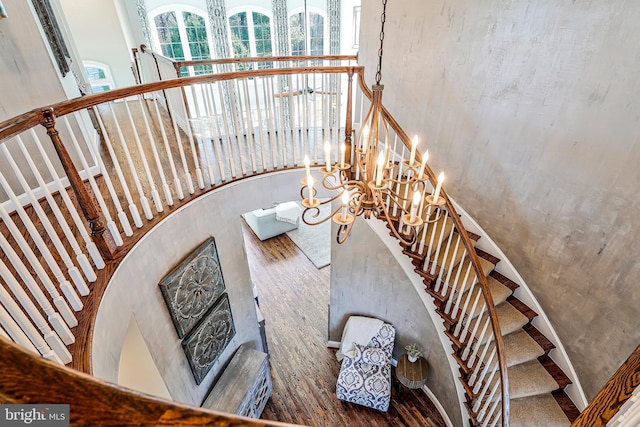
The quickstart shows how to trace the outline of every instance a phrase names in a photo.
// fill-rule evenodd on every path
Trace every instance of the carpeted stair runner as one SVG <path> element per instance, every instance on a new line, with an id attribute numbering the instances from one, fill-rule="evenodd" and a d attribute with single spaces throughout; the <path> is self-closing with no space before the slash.
<path id="1" fill-rule="evenodd" d="M 487 280 L 494 302 L 505 346 L 510 396 L 510 426 L 515 427 L 568 427 L 571 423 L 551 392 L 563 393 L 559 384 L 540 361 L 550 360 L 541 346 L 531 335 L 531 331 L 540 334 L 530 323 L 533 316 L 528 308 L 513 296 L 513 289 L 518 286 L 511 282 L 508 287 L 500 281 L 509 280 L 499 275 L 489 275 L 495 268 L 496 258 L 481 251 L 480 263 Z M 488 317 L 486 308 L 483 303 L 476 307 L 472 319 L 468 319 L 474 302 L 481 291 L 478 287 L 470 291 L 470 286 L 478 280 L 472 268 L 467 276 L 470 261 L 467 256 L 462 261 L 463 247 L 461 241 L 454 258 L 455 247 L 460 238 L 455 231 L 449 240 L 449 234 L 453 226 L 450 218 L 445 222 L 442 217 L 439 221 L 427 225 L 427 232 L 419 235 L 427 248 L 431 241 L 433 245 L 429 258 L 429 262 L 436 260 L 437 268 L 436 278 L 445 279 L 448 273 L 444 266 L 452 269 L 449 275 L 450 283 L 456 283 L 456 289 L 462 289 L 463 294 L 460 301 L 466 301 L 469 292 L 473 292 L 466 309 L 461 306 L 459 310 L 465 310 L 465 316 L 461 316 L 461 312 L 445 314 L 444 309 L 447 299 L 442 302 L 438 312 L 443 316 L 450 327 L 448 334 L 455 340 L 451 334 L 459 320 L 463 317 L 468 326 L 468 331 L 472 331 L 479 321 L 478 330 L 482 329 Z M 434 286 L 437 280 L 425 279 L 429 292 L 434 295 Z M 443 237 L 440 250 L 436 248 L 441 232 Z M 473 407 L 473 401 L 468 403 Z"/>

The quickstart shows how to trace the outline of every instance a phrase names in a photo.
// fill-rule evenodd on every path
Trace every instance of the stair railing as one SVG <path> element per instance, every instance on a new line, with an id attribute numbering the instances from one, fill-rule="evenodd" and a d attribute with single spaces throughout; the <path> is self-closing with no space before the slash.
<path id="1" fill-rule="evenodd" d="M 200 426 L 205 425 L 221 427 L 233 426 L 240 427 L 291 426 L 290 424 L 250 419 L 160 399 L 107 383 L 96 378 L 73 370 L 43 359 L 11 343 L 0 335 L 0 371 L 2 375 L 0 386 L 0 403 L 30 403 L 65 404 L 70 405 L 70 421 L 71 425 L 158 425 Z"/>
<path id="2" fill-rule="evenodd" d="M 640 346 L 638 346 L 583 411 L 577 419 L 572 423 L 571 427 L 608 427 L 636 426 L 640 424 L 640 400 L 636 400 L 635 405 L 625 405 L 635 394 L 637 398 L 640 388 Z"/>
<path id="3" fill-rule="evenodd" d="M 466 231 L 454 206 L 444 190 L 440 194 L 446 201 L 444 208 L 424 206 L 425 194 L 421 198 L 423 205 L 418 208 L 425 223 L 440 218 L 437 222 L 419 229 L 417 242 L 404 251 L 416 261 L 418 271 L 428 280 L 431 293 L 435 298 L 439 311 L 449 319 L 447 334 L 454 344 L 454 356 L 464 373 L 463 384 L 467 397 L 467 408 L 474 425 L 483 426 L 509 425 L 509 400 L 508 379 L 504 345 L 495 306 L 486 278 L 486 274 L 474 248 L 473 242 Z M 399 178 L 403 173 L 403 162 L 407 160 L 411 145 L 410 139 L 386 108 L 382 107 L 383 113 L 393 131 L 387 144 L 392 144 L 393 162 L 398 165 L 397 172 Z M 433 191 L 437 183 L 436 176 L 427 163 L 425 170 Z M 371 101 L 372 94 L 360 73 L 359 85 L 362 92 Z M 408 186 L 403 187 L 398 183 L 397 193 L 409 203 L 410 196 Z"/>
<path id="4" fill-rule="evenodd" d="M 334 159 L 338 161 L 338 144 L 343 139 L 349 144 L 351 136 L 352 80 L 353 73 L 359 74 L 360 96 L 372 96 L 362 80 L 362 66 L 311 66 L 294 68 L 268 68 L 160 81 L 78 98 L 35 110 L 0 124 L 0 148 L 13 173 L 0 172 L 0 185 L 9 199 L 0 205 L 1 226 L 6 229 L 15 245 L 0 236 L 4 256 L 0 263 L 0 274 L 14 294 L 0 293 L 0 317 L 3 321 L 0 333 L 32 351 L 58 362 L 69 363 L 72 357 L 66 347 L 80 337 L 76 352 L 86 359 L 80 368 L 90 371 L 91 324 L 96 313 L 82 312 L 85 302 L 96 308 L 102 293 L 92 294 L 87 282 L 94 283 L 99 275 L 106 284 L 108 275 L 129 247 L 166 214 L 192 198 L 237 179 L 268 172 L 300 167 L 306 153 L 316 166 L 324 160 L 322 147 L 328 140 L 334 147 Z M 459 348 L 456 353 L 473 389 L 468 389 L 470 415 L 478 425 L 508 425 L 508 391 L 503 346 L 491 297 L 473 246 L 445 192 L 447 221 L 452 221 L 459 237 L 424 227 L 422 240 L 411 250 L 427 260 L 421 267 L 452 303 L 448 313 L 465 329 L 449 333 Z M 385 109 L 396 136 L 394 146 L 395 160 L 401 165 L 409 139 Z M 443 240 L 447 242 L 442 257 L 456 259 L 461 250 L 468 261 L 464 269 L 438 263 Z M 37 206 L 43 196 L 58 219 L 67 211 L 70 218 L 55 226 Z M 432 186 L 436 180 L 430 167 L 425 168 Z M 267 58 L 241 59 L 247 62 L 264 63 Z M 480 286 L 481 300 L 468 288 Z M 422 211 L 426 219 L 439 212 Z M 470 298 L 475 298 L 472 310 L 468 310 Z M 37 305 L 23 292 L 28 289 Z M 35 242 L 38 251 L 32 250 L 29 241 Z M 133 110 L 143 122 L 133 120 Z M 80 326 L 75 336 L 69 329 Z M 486 310 L 489 321 L 479 315 Z M 305 57 L 304 61 L 314 61 L 316 57 Z M 41 228 L 49 239 L 41 238 Z M 2 267 L 11 264 L 14 271 Z"/>

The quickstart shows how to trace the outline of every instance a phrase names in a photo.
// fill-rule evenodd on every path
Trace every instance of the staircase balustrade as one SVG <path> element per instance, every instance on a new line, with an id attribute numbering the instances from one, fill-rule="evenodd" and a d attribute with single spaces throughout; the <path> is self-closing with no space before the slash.
<path id="1" fill-rule="evenodd" d="M 8 199 L 0 205 L 1 225 L 18 245 L 16 249 L 0 234 L 4 262 L 12 265 L 12 271 L 0 263 L 0 274 L 15 295 L 0 292 L 0 333 L 31 352 L 65 364 L 72 360 L 66 346 L 78 339 L 74 353 L 85 358 L 80 368 L 90 372 L 90 332 L 101 294 L 92 292 L 98 276 L 104 284 L 128 249 L 157 222 L 191 199 L 235 180 L 263 173 L 301 167 L 305 153 L 316 166 L 323 162 L 323 144 L 331 143 L 333 162 L 339 161 L 339 145 L 343 140 L 347 146 L 347 162 L 352 154 L 352 110 L 356 97 L 361 106 L 372 96 L 363 79 L 363 67 L 351 65 L 307 65 L 294 68 L 263 67 L 257 70 L 229 72 L 158 81 L 83 97 L 40 108 L 0 124 L 1 159 L 10 163 L 13 175 L 2 170 L 0 181 Z M 419 211 L 426 223 L 418 232 L 418 242 L 403 250 L 411 257 L 442 312 L 462 374 L 472 424 L 488 426 L 509 425 L 509 397 L 504 345 L 484 266 L 450 199 L 441 191 L 446 203 L 443 207 L 422 206 Z M 319 61 L 353 61 L 355 57 L 307 57 L 253 58 L 175 63 L 179 67 L 300 61 L 315 64 Z M 410 140 L 387 110 L 383 110 L 393 130 L 389 140 L 399 176 L 404 173 L 402 165 L 409 152 Z M 29 357 L 28 362 L 44 372 L 71 377 L 78 384 L 94 380 Z M 0 345 L 17 358 L 0 357 L 4 365 L 26 355 L 0 339 Z M 50 223 L 38 200 L 43 196 L 61 226 Z M 436 177 L 427 164 L 425 171 L 431 184 L 421 199 L 436 186 Z M 22 283 L 40 307 L 30 304 L 18 289 Z M 135 401 L 143 398 L 114 388 L 111 392 Z M 80 338 L 70 332 L 78 323 L 76 316 L 82 317 Z M 15 402 L 17 395 L 9 396 L 0 383 L 0 395 Z M 196 417 L 206 417 L 196 410 L 178 407 Z M 352 85 L 353 74 L 358 74 L 358 85 Z M 32 250 L 28 242 L 34 241 L 38 251 Z M 64 295 L 57 293 L 54 277 Z"/>

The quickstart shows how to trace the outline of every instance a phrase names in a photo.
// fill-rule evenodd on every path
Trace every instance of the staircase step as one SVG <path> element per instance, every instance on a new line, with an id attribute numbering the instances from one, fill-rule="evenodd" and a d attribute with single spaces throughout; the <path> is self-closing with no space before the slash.
<path id="1" fill-rule="evenodd" d="M 530 320 L 508 302 L 504 302 L 496 307 L 496 311 L 501 330 L 502 336 L 505 336 L 514 332 L 520 329 Z M 471 332 L 479 320 L 480 323 L 478 329 L 480 332 L 488 318 L 488 314 L 484 313 L 483 315 L 472 320 L 469 329 Z M 489 336 L 493 334 L 486 334 L 482 342 L 486 342 Z"/>
<path id="2" fill-rule="evenodd" d="M 487 279 L 491 295 L 496 306 L 506 301 L 508 297 L 512 295 L 511 289 L 505 286 L 493 277 L 489 275 Z M 476 298 L 482 291 L 480 286 L 475 286 L 473 290 L 465 292 L 461 300 L 461 305 L 464 306 L 464 302 L 468 297 L 469 292 L 471 292 L 471 298 L 466 310 L 466 314 L 470 314 L 473 307 L 473 304 Z M 474 317 L 486 311 L 486 305 L 481 311 L 476 308 L 474 315 Z"/>
<path id="3" fill-rule="evenodd" d="M 535 360 L 514 366 L 508 368 L 509 388 L 509 394 L 512 400 L 524 397 L 546 394 L 558 389 L 558 384 L 554 379 L 547 371 L 536 359 Z"/>
<path id="4" fill-rule="evenodd" d="M 417 230 L 418 231 L 419 241 L 423 241 L 427 247 L 431 241 L 432 234 L 433 232 L 433 247 L 432 252 L 434 252 L 441 234 L 442 232 L 443 240 L 445 243 L 453 227 L 453 222 L 449 216 L 443 214 L 438 220 L 432 223 L 428 223 L 424 226 Z M 423 230 L 426 225 L 426 234 L 423 234 Z M 446 218 L 446 224 L 444 223 Z"/>
<path id="5" fill-rule="evenodd" d="M 519 330 L 504 337 L 505 353 L 507 365 L 509 367 L 531 361 L 536 359 L 544 354 L 544 350 L 537 344 L 535 340 L 528 335 L 524 330 Z"/>
<path id="6" fill-rule="evenodd" d="M 510 427 L 568 427 L 571 423 L 555 400 L 551 394 L 544 394 L 542 395 L 534 396 L 517 399 L 511 399 L 510 404 Z"/>
<path id="7" fill-rule="evenodd" d="M 466 258 L 453 269 L 450 277 L 450 281 L 458 292 L 460 291 L 464 292 L 473 284 L 477 281 L 477 276 L 472 266 L 465 282 L 465 277 L 469 268 L 471 261 L 469 257 L 464 257 Z M 495 267 L 495 265 L 485 259 L 479 258 L 480 265 L 483 271 L 483 273 L 486 277 Z"/>
<path id="8" fill-rule="evenodd" d="M 443 241 L 441 250 L 438 255 L 437 264 L 445 268 L 445 272 L 443 274 L 443 279 L 446 278 L 446 269 L 454 267 L 460 262 L 465 253 L 464 245 L 458 233 L 454 232 L 452 236 L 448 251 L 446 251 L 447 243 L 448 239 Z M 435 257 L 435 250 L 431 257 L 432 262 Z M 455 249 L 457 244 L 457 250 Z"/>

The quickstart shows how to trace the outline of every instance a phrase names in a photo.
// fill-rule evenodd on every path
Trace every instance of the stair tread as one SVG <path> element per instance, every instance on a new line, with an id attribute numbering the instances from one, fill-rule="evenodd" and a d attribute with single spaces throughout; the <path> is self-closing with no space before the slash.
<path id="1" fill-rule="evenodd" d="M 488 275 L 487 280 L 494 303 L 496 306 L 504 302 L 512 293 L 511 289 L 505 286 L 494 278 Z M 468 290 L 462 298 L 461 306 L 466 299 L 469 292 L 472 292 L 471 299 L 466 309 L 467 314 L 470 314 L 477 295 L 482 292 L 480 287 L 476 286 L 472 290 Z M 476 308 L 474 317 L 485 311 L 486 307 L 481 311 Z"/>
<path id="2" fill-rule="evenodd" d="M 426 224 L 426 233 L 424 233 L 424 226 L 418 230 L 418 235 L 420 236 L 420 240 L 423 241 L 427 246 L 431 241 L 432 235 L 433 233 L 433 242 L 434 250 L 439 238 L 441 233 L 442 233 L 444 243 L 448 237 L 450 232 L 453 227 L 453 222 L 448 215 L 443 215 L 435 222 Z M 432 217 L 436 213 L 432 213 Z"/>
<path id="3" fill-rule="evenodd" d="M 558 384 L 542 365 L 536 360 L 516 365 L 508 368 L 509 388 L 509 394 L 513 400 L 524 397 L 546 394 L 558 389 Z"/>
<path id="4" fill-rule="evenodd" d="M 504 302 L 496 306 L 496 311 L 501 330 L 502 336 L 505 336 L 519 330 L 520 329 L 529 322 L 528 318 L 507 302 Z M 468 330 L 472 331 L 477 321 L 481 322 L 479 326 L 479 331 L 483 328 L 489 314 L 485 312 L 483 315 L 473 320 L 472 321 Z M 486 338 L 482 341 L 485 342 Z"/>
<path id="5" fill-rule="evenodd" d="M 450 282 L 454 284 L 458 292 L 460 291 L 464 292 L 473 284 L 477 281 L 477 276 L 472 267 L 465 282 L 465 278 L 468 268 L 471 262 L 470 258 L 467 255 L 462 262 L 461 262 L 454 268 L 450 277 Z M 480 265 L 483 271 L 483 273 L 486 277 L 495 267 L 495 265 L 488 261 L 482 258 L 479 258 Z M 459 279 L 456 281 L 456 276 Z"/>
<path id="6" fill-rule="evenodd" d="M 554 397 L 550 394 L 539 395 L 510 400 L 510 427 L 569 427 L 571 423 L 557 403 Z"/>
<path id="7" fill-rule="evenodd" d="M 504 337 L 506 362 L 508 367 L 534 360 L 543 355 L 544 351 L 530 335 L 523 330 L 519 330 Z"/>

